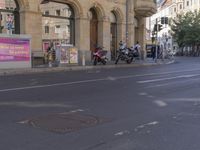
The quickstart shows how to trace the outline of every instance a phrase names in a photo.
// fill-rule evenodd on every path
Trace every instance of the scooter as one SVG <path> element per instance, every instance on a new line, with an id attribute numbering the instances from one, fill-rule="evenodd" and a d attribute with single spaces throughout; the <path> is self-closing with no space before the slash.
<path id="1" fill-rule="evenodd" d="M 108 60 L 107 56 L 106 58 L 107 51 L 105 49 L 104 51 L 102 47 L 96 47 L 95 52 L 93 54 L 93 65 L 97 65 L 98 62 L 99 64 L 99 62 L 103 64 L 103 65 L 107 65 L 106 64 Z"/>

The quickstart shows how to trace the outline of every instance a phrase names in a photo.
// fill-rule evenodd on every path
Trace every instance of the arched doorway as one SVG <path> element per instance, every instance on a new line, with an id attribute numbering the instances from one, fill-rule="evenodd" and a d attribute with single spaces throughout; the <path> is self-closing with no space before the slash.
<path id="1" fill-rule="evenodd" d="M 96 12 L 94 8 L 91 8 L 89 12 L 90 22 L 90 50 L 93 51 L 94 51 L 96 47 L 98 44 L 98 17 Z"/>
<path id="2" fill-rule="evenodd" d="M 0 5 L 0 33 L 9 34 L 19 34 L 20 32 L 20 25 L 19 6 L 16 0 L 8 0 L 10 1 L 5 0 L 1 0 Z"/>
<path id="3" fill-rule="evenodd" d="M 110 14 L 110 18 L 111 26 L 110 24 L 111 30 L 110 28 L 111 34 L 110 32 L 111 37 L 109 38 L 111 38 L 110 42 L 111 56 L 111 60 L 115 60 L 116 56 L 117 44 L 117 20 L 116 16 L 114 12 L 111 12 Z"/>
<path id="4" fill-rule="evenodd" d="M 42 32 L 43 49 L 45 52 L 52 43 L 53 45 L 54 46 L 59 45 L 63 45 L 70 44 L 75 45 L 75 21 L 74 12 L 71 6 L 65 3 L 53 2 L 49 2 L 40 5 L 41 12 L 43 13 L 42 22 Z"/>

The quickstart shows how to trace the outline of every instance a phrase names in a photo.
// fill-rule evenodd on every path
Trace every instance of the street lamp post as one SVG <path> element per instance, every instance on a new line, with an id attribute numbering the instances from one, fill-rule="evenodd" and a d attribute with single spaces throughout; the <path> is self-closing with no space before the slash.
<path id="1" fill-rule="evenodd" d="M 126 36 L 125 34 L 126 39 L 126 43 L 128 43 L 128 8 L 129 10 L 128 4 L 128 0 L 126 0 Z"/>
<path id="2" fill-rule="evenodd" d="M 158 19 L 156 17 L 156 38 L 155 43 L 156 47 L 156 51 L 155 54 L 156 52 L 155 57 L 155 61 L 157 64 L 157 60 L 158 54 L 157 55 L 158 49 L 158 29 L 159 31 L 158 26 Z"/>

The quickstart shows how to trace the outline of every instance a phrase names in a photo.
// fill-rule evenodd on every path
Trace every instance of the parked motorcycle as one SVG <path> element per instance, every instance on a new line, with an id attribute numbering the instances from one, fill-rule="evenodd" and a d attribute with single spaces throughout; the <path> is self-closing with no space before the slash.
<path id="1" fill-rule="evenodd" d="M 129 64 L 134 60 L 134 56 L 135 52 L 134 53 L 133 49 L 129 48 L 126 47 L 126 43 L 120 42 L 119 44 L 120 46 L 118 52 L 117 50 L 118 54 L 117 59 L 116 58 L 115 64 L 117 64 L 119 60 L 126 61 L 127 64 Z"/>
<path id="2" fill-rule="evenodd" d="M 139 54 L 138 49 L 133 48 L 135 47 L 130 47 L 132 48 L 129 48 L 129 50 L 131 54 L 132 56 L 133 54 L 134 59 L 137 58 L 139 58 Z"/>
<path id="3" fill-rule="evenodd" d="M 96 47 L 95 52 L 93 54 L 93 65 L 97 65 L 98 62 L 99 64 L 99 62 L 103 64 L 103 65 L 107 65 L 106 64 L 108 60 L 107 56 L 106 58 L 107 51 L 105 49 L 104 51 L 102 47 Z"/>

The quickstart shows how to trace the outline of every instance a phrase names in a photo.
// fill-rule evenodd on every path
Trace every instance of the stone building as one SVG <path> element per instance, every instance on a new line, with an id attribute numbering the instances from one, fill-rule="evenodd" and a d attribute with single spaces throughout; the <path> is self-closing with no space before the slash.
<path id="1" fill-rule="evenodd" d="M 139 41 L 144 48 L 145 36 L 145 17 L 151 16 L 152 14 L 156 13 L 156 5 L 154 0 L 0 0 L 0 11 L 1 19 L 0 24 L 1 28 L 0 33 L 7 33 L 8 25 L 8 21 L 12 22 L 11 29 L 12 27 L 12 34 L 28 34 L 32 36 L 32 40 L 31 44 L 33 56 L 36 57 L 43 57 L 44 53 L 49 45 L 52 41 L 54 45 L 59 44 L 72 44 L 80 51 L 80 55 L 84 53 L 86 56 L 86 60 L 91 60 L 91 53 L 94 49 L 95 45 L 100 45 L 110 52 L 110 58 L 114 59 L 116 55 L 116 50 L 120 40 L 126 41 L 129 46 Z"/>
<path id="2" fill-rule="evenodd" d="M 170 22 L 171 19 L 175 19 L 179 14 L 184 14 L 190 11 L 199 11 L 200 9 L 200 0 L 163 0 L 158 6 L 157 11 L 158 12 L 151 16 L 151 28 L 152 32 L 154 30 L 154 26 L 156 23 L 156 18 L 159 24 L 161 24 L 161 22 L 162 18 L 167 17 L 170 24 Z M 165 56 L 167 53 L 167 51 L 170 52 L 174 53 L 178 51 L 178 44 L 174 41 L 172 36 L 171 33 L 171 28 L 169 24 L 164 24 L 162 26 L 162 30 L 158 32 L 158 42 L 160 46 L 160 47 L 163 51 Z M 189 51 L 189 48 L 188 49 Z"/>

